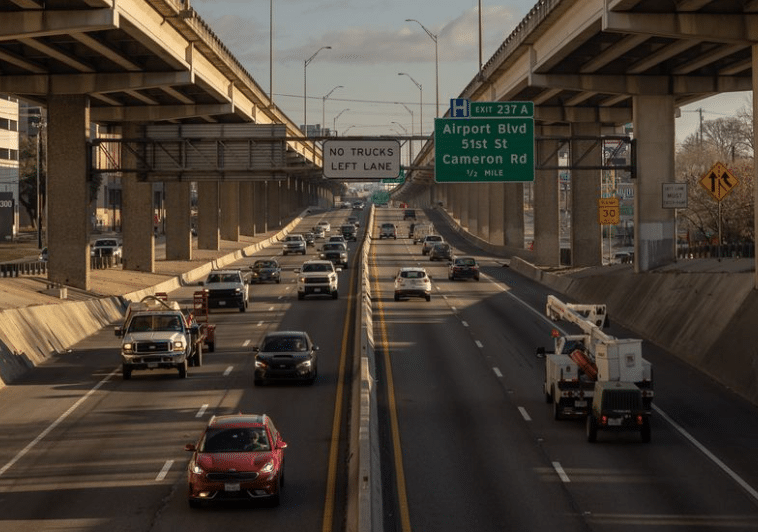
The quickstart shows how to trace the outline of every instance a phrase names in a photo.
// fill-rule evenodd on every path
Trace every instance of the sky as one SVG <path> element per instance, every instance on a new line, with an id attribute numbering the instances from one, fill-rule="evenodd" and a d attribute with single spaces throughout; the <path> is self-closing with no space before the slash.
<path id="1" fill-rule="evenodd" d="M 536 0 L 426 0 L 191 0 L 191 5 L 266 93 L 273 93 L 273 101 L 295 123 L 321 124 L 341 136 L 420 134 L 422 124 L 424 135 L 432 134 L 437 89 L 434 41 L 421 26 L 437 37 L 439 73 L 439 116 L 444 114 L 450 99 L 457 97 L 477 73 L 479 66 L 479 3 L 482 8 L 482 60 L 485 64 L 515 27 L 536 4 Z M 733 115 L 741 108 L 751 105 L 748 93 L 733 93 L 710 98 L 682 108 L 681 117 L 676 120 L 678 143 L 698 129 L 700 107 L 705 121 Z M 273 26 L 273 52 L 270 46 L 270 30 Z M 307 110 L 303 110 L 304 92 L 307 92 Z M 270 76 L 270 59 L 273 53 L 273 76 Z"/>

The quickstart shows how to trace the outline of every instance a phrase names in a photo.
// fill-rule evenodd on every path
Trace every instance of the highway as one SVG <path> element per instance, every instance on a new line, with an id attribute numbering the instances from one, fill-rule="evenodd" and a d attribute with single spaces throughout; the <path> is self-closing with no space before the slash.
<path id="1" fill-rule="evenodd" d="M 544 316 L 545 288 L 511 272 L 502 262 L 471 248 L 429 214 L 443 236 L 462 254 L 475 254 L 483 265 L 481 281 L 448 281 L 446 262 L 430 262 L 408 238 L 400 209 L 376 209 L 376 226 L 388 220 L 398 224 L 398 240 L 373 240 L 370 258 L 380 418 L 384 532 L 476 530 L 659 531 L 757 530 L 758 526 L 758 470 L 754 444 L 758 439 L 758 409 L 646 342 L 645 355 L 655 367 L 656 393 L 652 443 L 642 444 L 637 434 L 601 434 L 597 444 L 587 443 L 582 421 L 555 421 L 542 391 L 543 361 L 534 354 L 536 346 L 550 346 L 553 327 Z M 0 390 L 0 475 L 1 531 L 205 531 L 250 526 L 262 530 L 345 531 L 348 392 L 353 326 L 350 322 L 358 243 L 350 243 L 351 267 L 340 272 L 340 299 L 296 298 L 294 269 L 302 263 L 303 256 L 283 256 L 277 246 L 238 262 L 243 269 L 260 257 L 277 257 L 284 268 L 282 284 L 252 285 L 249 311 L 216 311 L 210 317 L 217 326 L 217 347 L 184 381 L 173 371 L 136 372 L 130 382 L 120 379 L 119 342 L 109 327 L 30 372 L 18 382 Z M 192 511 L 186 501 L 186 443 L 194 442 L 212 414 L 269 413 L 289 445 L 286 451 L 286 482 L 281 506 L 226 504 Z M 252 386 L 253 348 L 267 330 L 306 329 L 319 347 L 319 378 L 314 386 L 288 385 Z M 392 282 L 398 266 L 424 265 L 433 277 L 433 299 L 393 300 Z M 324 218 L 335 226 L 354 212 L 344 209 L 308 216 L 297 230 L 305 230 Z M 187 305 L 197 287 L 186 286 L 169 295 Z M 613 324 L 608 333 L 621 337 L 635 335 Z"/>

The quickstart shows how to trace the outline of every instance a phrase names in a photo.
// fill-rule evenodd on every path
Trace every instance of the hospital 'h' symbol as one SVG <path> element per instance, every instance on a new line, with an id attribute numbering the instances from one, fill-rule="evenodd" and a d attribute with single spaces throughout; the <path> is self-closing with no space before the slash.
<path id="1" fill-rule="evenodd" d="M 462 98 L 455 98 L 450 100 L 450 116 L 453 118 L 468 118 L 470 115 L 470 104 L 468 99 Z"/>

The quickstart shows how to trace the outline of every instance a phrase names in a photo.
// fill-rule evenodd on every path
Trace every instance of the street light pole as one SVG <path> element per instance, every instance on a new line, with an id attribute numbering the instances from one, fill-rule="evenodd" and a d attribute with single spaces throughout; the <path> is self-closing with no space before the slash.
<path id="1" fill-rule="evenodd" d="M 415 129 L 414 114 L 405 104 L 401 103 L 400 104 L 410 113 L 411 117 L 411 137 L 414 133 Z M 413 157 L 413 141 L 412 139 L 409 143 L 409 148 L 410 158 L 412 161 Z"/>
<path id="2" fill-rule="evenodd" d="M 409 135 L 408 134 L 407 128 L 406 128 L 400 123 L 396 121 L 392 121 L 391 123 L 396 125 L 403 129 L 405 135 Z M 410 156 L 411 152 L 409 149 L 409 159 L 408 166 L 410 167 L 412 163 Z M 412 140 L 409 140 L 409 147 L 411 144 Z"/>
<path id="3" fill-rule="evenodd" d="M 436 94 L 436 98 L 435 117 L 439 117 L 439 77 L 438 73 L 439 69 L 438 54 L 438 36 L 432 33 L 422 24 L 418 20 L 414 19 L 406 19 L 407 22 L 416 22 L 427 34 L 433 41 L 435 45 L 435 72 Z"/>
<path id="4" fill-rule="evenodd" d="M 316 51 L 311 57 L 304 61 L 304 117 L 303 122 L 304 133 L 307 138 L 307 67 L 320 51 L 326 49 L 331 49 L 331 46 L 323 46 Z"/>
<path id="5" fill-rule="evenodd" d="M 415 81 L 415 79 L 406 73 L 398 73 L 398 75 L 404 75 L 410 78 L 412 82 L 416 85 L 420 92 L 420 120 L 419 133 L 423 138 L 423 94 L 422 85 Z M 421 141 L 421 145 L 423 148 L 423 141 Z"/>
<path id="6" fill-rule="evenodd" d="M 337 136 L 336 123 L 337 119 L 345 112 L 351 110 L 349 109 L 343 109 L 340 113 L 336 115 L 333 121 L 333 129 L 335 133 L 335 136 Z"/>
<path id="7" fill-rule="evenodd" d="M 336 89 L 340 88 L 344 88 L 344 87 L 340 85 L 335 87 L 328 93 L 322 98 L 322 121 L 321 125 L 322 129 L 322 137 L 324 132 L 325 126 L 325 102 L 328 98 Z"/>

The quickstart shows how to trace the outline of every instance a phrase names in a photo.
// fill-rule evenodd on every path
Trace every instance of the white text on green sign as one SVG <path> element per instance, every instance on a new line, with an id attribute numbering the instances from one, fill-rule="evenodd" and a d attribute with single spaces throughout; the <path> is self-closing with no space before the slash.
<path id="1" fill-rule="evenodd" d="M 534 116 L 534 102 L 470 102 L 470 117 L 475 118 L 525 118 Z"/>
<path id="2" fill-rule="evenodd" d="M 534 118 L 493 118 L 447 119 L 435 119 L 435 181 L 440 182 L 529 182 L 534 180 Z"/>

